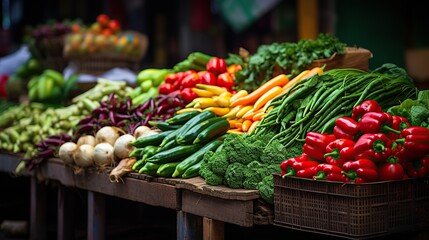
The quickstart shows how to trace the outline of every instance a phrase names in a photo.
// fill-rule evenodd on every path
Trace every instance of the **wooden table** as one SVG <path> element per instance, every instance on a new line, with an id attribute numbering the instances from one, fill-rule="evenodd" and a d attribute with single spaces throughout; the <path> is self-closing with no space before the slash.
<path id="1" fill-rule="evenodd" d="M 40 224 L 45 217 L 46 213 L 45 181 L 53 181 L 58 182 L 58 198 L 57 235 L 58 239 L 66 239 L 71 236 L 70 224 L 72 213 L 71 187 L 88 191 L 87 234 L 87 239 L 105 239 L 105 196 L 112 196 L 124 199 L 175 210 L 177 211 L 177 239 L 224 239 L 224 222 L 246 227 L 250 227 L 256 224 L 272 224 L 273 213 L 260 198 L 257 190 L 233 189 L 223 186 L 211 186 L 206 184 L 202 178 L 180 179 L 151 177 L 147 175 L 132 173 L 123 178 L 123 182 L 115 183 L 110 182 L 108 174 L 89 171 L 77 176 L 70 167 L 66 166 L 58 159 L 51 159 L 32 172 L 23 175 L 31 177 L 31 206 L 30 233 L 31 239 L 46 239 L 46 224 Z M 0 171 L 7 172 L 14 172 L 19 162 L 19 157 L 8 154 L 0 154 Z"/>

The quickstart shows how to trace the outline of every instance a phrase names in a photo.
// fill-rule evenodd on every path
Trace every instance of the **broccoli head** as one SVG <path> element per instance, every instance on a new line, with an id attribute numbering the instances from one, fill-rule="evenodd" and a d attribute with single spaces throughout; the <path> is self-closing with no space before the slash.
<path id="1" fill-rule="evenodd" d="M 260 160 L 262 163 L 271 164 L 279 164 L 286 159 L 287 153 L 287 151 L 284 145 L 277 140 L 274 140 L 264 147 Z"/>
<path id="2" fill-rule="evenodd" d="M 262 168 L 264 168 L 264 165 L 257 161 L 251 161 L 246 167 L 244 171 L 244 175 L 245 179 L 243 183 L 243 187 L 246 189 L 257 189 L 257 185 L 261 180 L 262 182 L 262 176 L 257 172 Z"/>
<path id="3" fill-rule="evenodd" d="M 205 182 L 209 185 L 213 185 L 214 186 L 223 184 L 223 176 L 216 175 L 213 171 L 210 170 L 209 165 L 203 158 L 203 162 L 201 164 L 199 172 L 201 177 L 204 178 Z M 205 155 L 208 153 L 209 156 L 210 154 L 209 152 L 213 153 L 214 152 L 208 151 Z"/>
<path id="4" fill-rule="evenodd" d="M 237 162 L 246 165 L 255 160 L 259 161 L 264 145 L 260 140 L 253 141 L 256 139 L 246 136 L 248 135 L 234 134 L 228 134 L 224 140 L 223 147 L 222 151 L 227 153 L 228 159 L 231 164 Z"/>
<path id="5" fill-rule="evenodd" d="M 261 198 L 265 200 L 267 202 L 271 204 L 273 204 L 274 200 L 274 185 L 273 176 L 272 174 L 263 178 L 263 180 L 259 183 L 258 184 L 257 188 L 258 188 Z"/>
<path id="6" fill-rule="evenodd" d="M 209 167 L 211 171 L 213 171 L 216 175 L 223 176 L 224 176 L 227 169 L 229 165 L 228 157 L 226 153 L 223 151 L 216 151 L 208 160 Z"/>
<path id="7" fill-rule="evenodd" d="M 225 185 L 226 185 L 231 188 L 237 189 L 238 188 L 243 188 L 243 183 L 245 179 L 244 174 L 246 167 L 245 165 L 238 162 L 235 162 L 231 164 L 227 168 L 224 179 Z M 236 134 L 231 134 L 234 135 Z"/>

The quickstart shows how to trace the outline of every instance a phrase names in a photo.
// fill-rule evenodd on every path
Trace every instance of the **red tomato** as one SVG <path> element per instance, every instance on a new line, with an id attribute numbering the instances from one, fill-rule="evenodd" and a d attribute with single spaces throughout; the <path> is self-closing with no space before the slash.
<path id="1" fill-rule="evenodd" d="M 114 33 L 118 31 L 121 27 L 120 23 L 117 20 L 113 19 L 111 21 L 110 19 L 108 26 L 112 31 Z"/>
<path id="2" fill-rule="evenodd" d="M 205 71 L 201 71 L 197 73 L 199 75 L 201 79 L 201 83 L 204 84 L 212 85 L 216 85 L 216 76 L 211 72 Z"/>
<path id="3" fill-rule="evenodd" d="M 223 74 L 218 75 L 217 79 L 217 83 L 216 85 L 221 87 L 225 87 L 229 91 L 231 91 L 235 84 L 234 79 L 234 75 L 230 73 L 226 72 L 222 73 Z"/>
<path id="4" fill-rule="evenodd" d="M 181 83 L 181 88 L 191 88 L 196 86 L 196 84 L 201 83 L 201 79 L 199 75 L 196 73 L 192 73 L 184 77 Z"/>
<path id="5" fill-rule="evenodd" d="M 159 94 L 168 94 L 174 91 L 174 87 L 173 84 L 167 83 L 163 83 L 159 85 L 158 90 Z"/>
<path id="6" fill-rule="evenodd" d="M 109 19 L 110 20 L 108 16 L 105 14 L 99 14 L 96 19 L 97 22 L 103 27 L 107 27 L 109 23 Z"/>
<path id="7" fill-rule="evenodd" d="M 181 90 L 180 93 L 182 100 L 187 104 L 191 102 L 193 102 L 191 101 L 198 97 L 198 96 L 194 91 L 193 92 L 191 88 L 185 88 Z"/>
<path id="8" fill-rule="evenodd" d="M 218 75 L 222 73 L 227 72 L 227 68 L 226 61 L 222 58 L 214 57 L 210 59 L 206 65 L 206 67 L 207 71 L 211 72 L 217 76 Z"/>

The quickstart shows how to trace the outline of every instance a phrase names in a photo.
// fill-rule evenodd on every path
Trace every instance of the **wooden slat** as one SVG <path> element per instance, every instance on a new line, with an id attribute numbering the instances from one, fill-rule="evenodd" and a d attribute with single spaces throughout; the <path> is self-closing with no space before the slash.
<path id="1" fill-rule="evenodd" d="M 105 206 L 105 196 L 102 194 L 90 191 L 88 191 L 88 210 L 87 215 L 88 213 L 87 220 L 87 240 L 101 240 L 105 239 L 105 221 L 106 223 L 105 216 L 106 216 L 105 211 L 106 211 Z"/>
<path id="2" fill-rule="evenodd" d="M 202 239 L 202 228 L 203 230 L 202 223 L 202 217 L 180 211 L 177 211 L 177 239 Z"/>
<path id="3" fill-rule="evenodd" d="M 57 215 L 57 239 L 71 240 L 74 239 L 74 212 L 75 210 L 73 202 L 73 198 L 74 196 L 69 188 L 65 187 L 61 185 L 58 185 L 58 197 L 57 201 L 58 207 L 57 205 L 58 210 Z"/>
<path id="4" fill-rule="evenodd" d="M 253 200 L 237 200 L 225 199 L 206 195 L 198 193 L 186 189 L 182 189 L 182 211 L 200 216 L 207 217 L 212 219 L 234 224 L 247 227 L 253 226 Z"/>
<path id="5" fill-rule="evenodd" d="M 43 183 L 39 183 L 35 177 L 31 177 L 31 197 L 30 230 L 30 240 L 42 240 L 47 239 L 47 233 L 46 214 L 47 216 L 46 207 L 46 187 Z"/>
<path id="6" fill-rule="evenodd" d="M 203 240 L 223 240 L 224 238 L 224 222 L 211 219 L 204 217 L 203 218 Z"/>

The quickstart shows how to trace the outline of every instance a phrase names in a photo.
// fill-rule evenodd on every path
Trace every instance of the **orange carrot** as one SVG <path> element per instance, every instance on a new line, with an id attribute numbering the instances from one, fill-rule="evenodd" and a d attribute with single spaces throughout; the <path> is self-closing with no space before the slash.
<path id="1" fill-rule="evenodd" d="M 260 121 L 254 121 L 250 127 L 249 128 L 247 132 L 249 133 L 249 134 L 253 132 L 257 125 Z"/>
<path id="2" fill-rule="evenodd" d="M 288 78 L 285 74 L 281 74 L 271 79 L 262 85 L 252 92 L 247 95 L 237 99 L 231 102 L 231 107 L 233 107 L 239 105 L 251 105 L 257 101 L 259 97 L 260 97 L 265 93 L 271 89 L 276 86 L 283 86 L 289 82 Z"/>
<path id="3" fill-rule="evenodd" d="M 243 122 L 236 122 L 235 124 L 235 128 L 240 129 L 242 129 Z"/>
<path id="4" fill-rule="evenodd" d="M 280 94 L 283 90 L 282 87 L 278 86 L 276 86 L 266 92 L 260 97 L 258 99 L 255 103 L 253 107 L 254 111 L 259 109 L 263 107 L 268 101 L 274 98 Z"/>
<path id="5" fill-rule="evenodd" d="M 283 90 L 281 94 L 279 95 L 282 95 L 286 93 L 298 82 L 302 80 L 310 77 L 316 75 L 314 74 L 319 74 L 323 73 L 323 69 L 319 67 L 315 67 L 310 70 L 305 70 L 297 76 L 295 77 L 285 85 L 283 86 Z"/>
<path id="6" fill-rule="evenodd" d="M 260 121 L 262 118 L 266 113 L 264 112 L 260 112 L 256 113 L 254 116 L 253 114 L 252 120 L 255 121 Z"/>
<path id="7" fill-rule="evenodd" d="M 243 132 L 247 132 L 250 127 L 251 126 L 253 122 L 250 120 L 245 120 L 242 124 L 242 130 Z"/>

